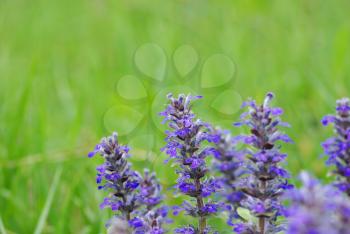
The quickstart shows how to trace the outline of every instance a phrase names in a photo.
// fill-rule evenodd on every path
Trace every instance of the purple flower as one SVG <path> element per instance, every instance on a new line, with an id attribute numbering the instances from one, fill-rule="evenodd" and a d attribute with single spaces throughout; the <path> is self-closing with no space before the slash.
<path id="1" fill-rule="evenodd" d="M 290 199 L 291 205 L 286 211 L 288 218 L 287 234 L 293 234 L 297 233 L 304 234 L 314 233 L 321 234 L 340 234 L 349 233 L 350 219 L 350 202 L 349 198 L 337 190 L 332 186 L 324 186 L 304 171 L 300 176 L 303 186 L 299 189 L 295 189 L 289 190 L 286 194 L 286 198 Z"/>
<path id="2" fill-rule="evenodd" d="M 255 100 L 244 102 L 242 106 L 250 109 L 241 115 L 241 121 L 234 126 L 248 126 L 250 131 L 250 135 L 243 135 L 235 137 L 235 141 L 244 143 L 250 146 L 245 149 L 245 156 L 244 167 L 247 169 L 239 175 L 232 183 L 236 190 L 243 192 L 238 205 L 248 210 L 257 218 L 258 223 L 233 224 L 235 230 L 245 230 L 241 233 L 277 233 L 283 229 L 276 221 L 278 216 L 282 214 L 283 207 L 280 200 L 281 196 L 285 190 L 291 188 L 286 179 L 290 176 L 287 171 L 281 166 L 287 155 L 280 152 L 280 142 L 289 143 L 293 141 L 285 134 L 278 129 L 289 125 L 281 121 L 280 117 L 283 112 L 281 108 L 277 107 L 271 107 L 270 103 L 274 96 L 272 93 L 268 93 L 262 105 L 257 105 Z"/>
<path id="3" fill-rule="evenodd" d="M 220 207 L 220 205 L 216 203 L 206 203 L 203 208 L 202 208 L 200 213 L 207 215 L 211 214 L 215 214 L 217 211 L 218 213 L 218 211 Z"/>
<path id="4" fill-rule="evenodd" d="M 166 139 L 167 144 L 162 150 L 168 154 L 170 159 L 174 160 L 178 167 L 177 172 L 179 176 L 176 187 L 178 192 L 189 196 L 195 200 L 195 204 L 185 202 L 173 212 L 177 214 L 182 210 L 188 215 L 199 218 L 198 229 L 191 226 L 177 229 L 175 233 L 198 233 L 203 234 L 207 230 L 206 220 L 208 216 L 216 212 L 219 208 L 213 203 L 207 203 L 204 198 L 208 197 L 217 191 L 220 185 L 212 179 L 208 177 L 208 170 L 205 159 L 209 156 L 215 156 L 216 151 L 211 147 L 207 146 L 205 142 L 214 142 L 218 139 L 210 133 L 210 125 L 196 118 L 191 109 L 191 101 L 201 98 L 200 96 L 194 96 L 181 94 L 176 98 L 169 94 L 168 98 L 170 101 L 165 110 L 159 114 L 164 117 L 164 123 L 168 123 L 170 131 L 166 131 L 167 136 Z"/>
<path id="5" fill-rule="evenodd" d="M 148 209 L 148 211 L 137 218 L 140 220 L 135 223 L 139 226 L 133 226 L 134 228 L 134 232 L 132 233 L 139 234 L 162 234 L 166 233 L 166 230 L 162 227 L 164 223 L 169 223 L 172 221 L 167 218 L 168 211 L 168 207 L 163 206 L 159 208 Z"/>
<path id="6" fill-rule="evenodd" d="M 133 233 L 149 233 L 160 234 L 165 232 L 162 228 L 163 223 L 168 222 L 167 217 L 167 208 L 162 206 L 158 207 L 162 199 L 161 192 L 161 187 L 154 173 L 151 173 L 146 169 L 143 176 L 131 169 L 131 165 L 128 161 L 129 155 L 129 148 L 119 144 L 117 133 L 113 133 L 113 135 L 102 139 L 101 141 L 89 155 L 89 157 L 99 154 L 105 159 L 104 163 L 96 168 L 97 172 L 96 182 L 99 189 L 107 190 L 110 195 L 106 197 L 100 206 L 102 208 L 108 207 L 116 213 L 115 217 L 118 221 L 118 224 L 127 222 L 134 231 Z M 118 226 L 113 228 L 120 230 L 126 230 Z"/>
<path id="7" fill-rule="evenodd" d="M 334 173 L 337 175 L 337 179 L 336 186 L 346 193 L 350 196 L 350 102 L 348 98 L 344 98 L 337 101 L 336 113 L 334 116 L 332 115 L 325 116 L 322 121 L 323 125 L 328 125 L 329 123 L 333 123 L 335 131 L 335 135 L 324 142 L 322 144 L 325 153 L 328 157 L 327 165 L 335 165 Z"/>
<path id="8" fill-rule="evenodd" d="M 109 207 L 115 211 L 119 211 L 125 218 L 129 217 L 132 211 L 138 206 L 136 202 L 137 200 L 137 189 L 142 178 L 137 172 L 131 170 L 131 166 L 127 159 L 130 155 L 128 153 L 130 148 L 119 144 L 117 133 L 113 133 L 112 136 L 102 139 L 100 143 L 96 146 L 94 151 L 90 155 L 100 154 L 104 158 L 105 162 L 96 168 L 97 172 L 96 181 L 100 189 L 111 191 L 113 195 L 105 199 L 101 206 L 102 208 Z"/>
<path id="9" fill-rule="evenodd" d="M 242 234 L 256 234 L 256 232 L 250 228 L 251 224 L 247 223 L 238 223 L 236 224 L 232 224 L 233 228 L 233 230 L 235 233 Z"/>
<path id="10" fill-rule="evenodd" d="M 188 227 L 184 227 L 175 229 L 175 233 L 182 234 L 196 234 L 199 232 L 192 226 L 186 226 Z"/>
<path id="11" fill-rule="evenodd" d="M 200 233 L 207 234 L 212 233 L 214 234 L 218 234 L 218 232 L 213 231 L 209 228 L 204 229 L 201 233 L 198 229 L 191 225 L 190 225 L 188 226 L 187 226 L 175 229 L 175 232 L 173 233 L 180 234 L 202 234 Z"/>
<path id="12" fill-rule="evenodd" d="M 134 228 L 136 229 L 141 227 L 143 226 L 143 222 L 140 218 L 136 217 L 130 220 L 129 221 L 129 225 Z"/>
<path id="13" fill-rule="evenodd" d="M 140 187 L 139 201 L 151 208 L 159 204 L 161 201 L 163 197 L 161 194 L 161 187 L 158 180 L 157 179 L 155 173 L 150 173 L 148 169 L 145 169 L 143 179 L 141 182 Z"/>
<path id="14" fill-rule="evenodd" d="M 142 181 L 140 182 L 138 198 L 138 202 L 146 207 L 141 211 L 143 212 L 138 212 L 139 218 L 142 222 L 143 225 L 135 229 L 135 234 L 141 234 L 145 233 L 156 234 L 162 234 L 167 232 L 163 229 L 163 224 L 171 222 L 171 220 L 167 218 L 168 212 L 168 207 L 164 206 L 159 206 L 163 198 L 161 194 L 161 187 L 155 173 L 151 173 L 148 169 L 145 169 Z"/>
<path id="15" fill-rule="evenodd" d="M 215 183 L 220 183 L 223 189 L 219 192 L 226 200 L 227 205 L 226 210 L 230 211 L 230 219 L 235 218 L 239 218 L 243 220 L 243 218 L 237 213 L 237 209 L 241 201 L 245 196 L 243 192 L 239 190 L 237 182 L 238 178 L 246 172 L 243 161 L 246 153 L 244 150 L 238 150 L 236 144 L 236 138 L 231 137 L 230 133 L 226 130 L 222 130 L 217 128 L 218 129 L 213 129 L 212 134 L 216 135 L 217 141 L 215 145 L 216 154 L 215 155 L 215 159 L 213 165 L 213 169 L 218 172 L 217 182 Z"/>

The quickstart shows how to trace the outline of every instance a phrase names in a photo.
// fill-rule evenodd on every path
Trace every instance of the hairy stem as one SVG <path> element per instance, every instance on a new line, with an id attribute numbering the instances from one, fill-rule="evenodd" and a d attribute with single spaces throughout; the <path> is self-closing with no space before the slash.
<path id="1" fill-rule="evenodd" d="M 125 217 L 128 222 L 131 218 L 131 212 L 128 210 L 126 210 L 125 213 Z M 124 203 L 126 203 L 126 199 L 124 195 L 122 195 L 122 199 Z"/>
<path id="2" fill-rule="evenodd" d="M 203 217 L 201 213 L 200 216 L 198 226 L 199 234 L 204 234 L 204 232 L 206 228 L 207 224 L 206 223 L 206 219 L 204 215 Z M 204 202 L 202 196 L 200 195 L 198 195 L 196 199 L 197 201 L 197 209 L 201 211 L 204 206 Z M 197 191 L 201 190 L 200 189 L 200 179 L 195 179 L 195 183 Z"/>
<path id="3" fill-rule="evenodd" d="M 265 230 L 264 231 L 265 227 L 265 217 L 259 217 L 259 222 L 260 234 L 264 234 Z"/>
<path id="4" fill-rule="evenodd" d="M 263 216 L 261 217 L 259 217 L 259 224 L 260 234 L 264 234 L 265 232 L 265 217 Z M 266 181 L 262 180 L 261 183 L 262 192 L 265 193 L 266 187 Z"/>

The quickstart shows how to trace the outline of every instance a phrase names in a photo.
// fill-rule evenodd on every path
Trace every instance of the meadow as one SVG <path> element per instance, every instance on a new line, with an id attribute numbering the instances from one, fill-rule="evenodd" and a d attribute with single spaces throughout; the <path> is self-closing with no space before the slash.
<path id="1" fill-rule="evenodd" d="M 282 148 L 288 155 L 286 166 L 294 177 L 302 170 L 308 170 L 325 182 L 331 180 L 320 143 L 332 133 L 331 128 L 323 128 L 319 120 L 326 114 L 334 112 L 335 100 L 350 95 L 350 33 L 349 2 L 344 0 L 334 1 L 233 1 L 183 0 L 165 1 L 105 0 L 47 1 L 1 0 L 0 5 L 0 233 L 49 233 L 106 233 L 105 224 L 112 213 L 98 209 L 105 194 L 97 190 L 95 182 L 95 167 L 103 161 L 99 158 L 88 159 L 87 154 L 102 137 L 110 134 L 112 130 L 119 131 L 123 142 L 130 143 L 133 163 L 136 169 L 148 167 L 156 171 L 168 197 L 166 204 L 177 204 L 179 200 L 170 189 L 177 177 L 170 166 L 162 164 L 166 157 L 159 149 L 164 146 L 161 118 L 156 113 L 164 107 L 167 92 L 193 92 L 203 95 L 204 99 L 196 103 L 195 110 L 199 117 L 230 130 L 235 134 L 241 132 L 231 125 L 239 119 L 241 101 L 251 97 L 261 100 L 269 90 L 276 94 L 275 105 L 285 109 L 284 120 L 293 126 L 285 130 L 296 143 Z M 214 223 L 223 234 L 227 229 L 223 221 Z M 179 218 L 172 227 L 186 221 Z M 183 48 L 183 56 L 178 48 Z"/>

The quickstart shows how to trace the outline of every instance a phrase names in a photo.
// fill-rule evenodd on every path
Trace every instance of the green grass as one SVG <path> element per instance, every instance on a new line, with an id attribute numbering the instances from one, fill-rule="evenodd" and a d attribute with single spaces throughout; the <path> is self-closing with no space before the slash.
<path id="1" fill-rule="evenodd" d="M 231 85 L 244 99 L 251 96 L 261 99 L 267 91 L 275 91 L 277 98 L 276 103 L 285 109 L 285 119 L 294 127 L 286 130 L 297 143 L 283 148 L 289 153 L 288 168 L 295 175 L 302 169 L 308 169 L 321 178 L 327 180 L 320 142 L 330 134 L 332 130 L 322 128 L 319 123 L 322 116 L 333 111 L 334 101 L 343 96 L 350 96 L 350 23 L 348 13 L 349 1 L 229 1 L 184 0 L 168 1 L 142 1 L 75 0 L 45 1 L 1 0 L 0 5 L 0 232 L 17 233 L 105 233 L 104 223 L 110 215 L 107 211 L 99 210 L 98 205 L 104 194 L 96 190 L 94 168 L 101 161 L 87 159 L 86 154 L 100 138 L 108 133 L 103 123 L 103 117 L 107 109 L 121 101 L 119 96 L 115 95 L 115 85 L 119 78 L 126 74 L 142 76 L 133 64 L 133 57 L 137 47 L 151 41 L 164 49 L 169 59 L 177 47 L 183 44 L 189 44 L 197 50 L 201 62 L 211 54 L 224 53 L 235 61 L 237 69 L 235 79 Z M 137 159 L 134 164 L 138 168 L 153 166 L 162 177 L 165 185 L 173 184 L 174 176 L 162 162 L 165 157 L 159 153 L 151 160 Z M 239 116 L 211 115 L 205 107 L 199 104 L 198 114 L 210 118 L 213 122 L 231 129 L 230 124 Z M 168 65 L 166 81 L 155 88 L 150 84 L 147 92 L 167 88 L 169 84 L 178 82 L 173 68 Z M 133 153 L 143 155 L 146 146 L 135 143 Z M 163 146 L 162 135 L 157 134 L 155 148 Z M 204 92 L 214 95 L 221 91 L 214 89 Z M 201 74 L 198 66 L 192 76 Z M 56 174 L 62 168 L 61 177 Z M 147 99 L 150 104 L 154 96 Z"/>

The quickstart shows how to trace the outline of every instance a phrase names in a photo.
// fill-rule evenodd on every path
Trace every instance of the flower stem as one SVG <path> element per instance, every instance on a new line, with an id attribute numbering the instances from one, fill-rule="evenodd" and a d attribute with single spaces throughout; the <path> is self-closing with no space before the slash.
<path id="1" fill-rule="evenodd" d="M 198 226 L 199 230 L 199 234 L 204 234 L 204 230 L 206 229 L 206 218 L 204 216 L 200 216 L 199 221 L 199 226 L 198 224 L 199 228 Z M 201 197 L 197 197 L 197 205 L 200 210 L 203 206 L 203 199 Z"/>
<path id="2" fill-rule="evenodd" d="M 204 206 L 204 202 L 202 196 L 200 195 L 198 195 L 196 199 L 197 201 L 197 207 L 200 212 L 200 216 L 198 226 L 199 234 L 204 234 L 204 232 L 206 228 L 207 223 L 206 222 L 206 217 L 204 216 L 202 216 L 201 211 L 202 210 Z M 197 191 L 201 190 L 200 189 L 200 179 L 196 178 L 198 179 L 195 179 L 195 183 Z"/>
<path id="3" fill-rule="evenodd" d="M 264 234 L 265 230 L 264 231 L 265 225 L 265 217 L 261 217 L 260 216 L 259 221 L 260 234 Z"/>
<path id="4" fill-rule="evenodd" d="M 261 217 L 259 217 L 259 222 L 260 234 L 264 234 L 265 232 L 265 217 L 263 216 Z M 261 180 L 261 185 L 262 191 L 265 195 L 266 186 L 266 182 L 265 180 Z"/>

